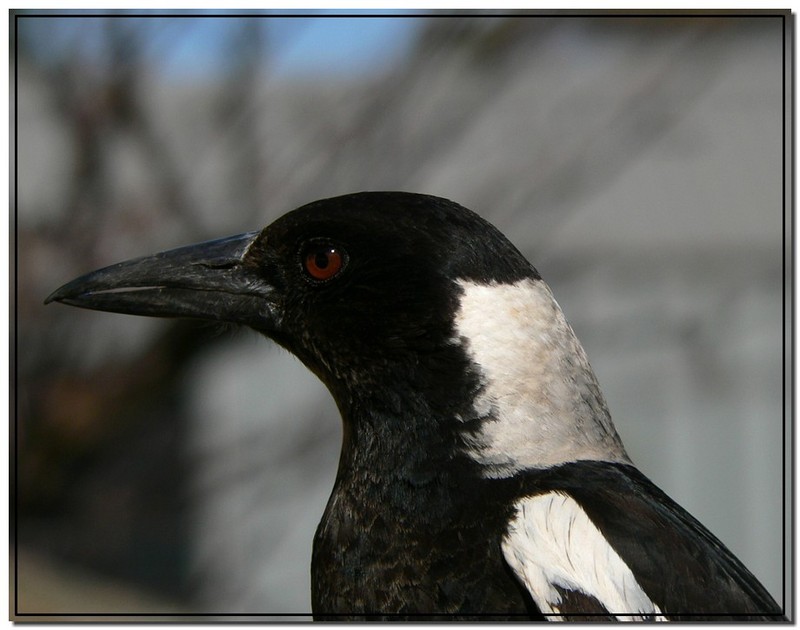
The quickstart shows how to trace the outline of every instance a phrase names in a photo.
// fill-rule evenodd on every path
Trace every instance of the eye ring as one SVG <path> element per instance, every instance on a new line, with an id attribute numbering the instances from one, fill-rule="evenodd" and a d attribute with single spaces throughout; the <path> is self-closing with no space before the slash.
<path id="1" fill-rule="evenodd" d="M 346 261 L 346 256 L 344 250 L 329 242 L 322 241 L 309 243 L 304 249 L 302 256 L 302 262 L 303 268 L 307 275 L 312 279 L 319 282 L 323 282 L 331 279 L 340 273 L 344 266 Z"/>

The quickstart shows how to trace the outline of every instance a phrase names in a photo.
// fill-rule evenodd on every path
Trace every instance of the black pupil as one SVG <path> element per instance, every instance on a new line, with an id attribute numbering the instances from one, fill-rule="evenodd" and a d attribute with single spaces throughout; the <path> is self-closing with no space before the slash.
<path id="1" fill-rule="evenodd" d="M 326 269 L 328 266 L 330 261 L 329 258 L 329 251 L 321 251 L 315 254 L 314 262 L 317 267 L 321 269 Z"/>

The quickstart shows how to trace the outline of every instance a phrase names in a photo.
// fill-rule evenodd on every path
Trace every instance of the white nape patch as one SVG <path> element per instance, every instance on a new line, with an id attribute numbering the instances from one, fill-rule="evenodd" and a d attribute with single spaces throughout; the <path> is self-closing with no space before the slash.
<path id="1" fill-rule="evenodd" d="M 597 381 L 584 352 L 547 285 L 541 280 L 525 279 L 512 284 L 482 284 L 461 280 L 457 281 L 463 291 L 455 319 L 456 341 L 465 344 L 467 352 L 480 371 L 483 387 L 473 405 L 476 416 L 485 418 L 478 433 L 471 440 L 470 456 L 486 466 L 486 476 L 504 478 L 524 469 L 548 467 L 577 460 L 630 462 L 611 420 Z"/>
<path id="2" fill-rule="evenodd" d="M 576 591 L 593 597 L 620 621 L 667 620 L 643 590 L 629 568 L 573 498 L 561 492 L 551 492 L 522 499 L 517 506 L 517 512 L 502 543 L 505 559 L 528 590 L 537 605 L 544 614 L 580 613 L 574 610 L 561 610 L 562 597 L 557 589 Z"/>

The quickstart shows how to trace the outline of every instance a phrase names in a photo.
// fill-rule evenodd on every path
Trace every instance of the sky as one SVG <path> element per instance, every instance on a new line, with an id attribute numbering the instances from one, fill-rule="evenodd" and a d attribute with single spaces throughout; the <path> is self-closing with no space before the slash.
<path id="1" fill-rule="evenodd" d="M 87 60 L 101 61 L 107 50 L 103 32 L 108 19 L 120 20 L 128 31 L 144 39 L 147 61 L 170 79 L 196 79 L 226 70 L 226 53 L 244 20 L 230 11 L 224 18 L 220 12 L 194 12 L 178 17 L 165 17 L 162 11 L 117 14 L 113 18 L 76 13 L 70 16 L 31 11 L 17 22 L 20 36 L 30 42 L 32 51 L 43 61 L 55 62 L 76 49 Z M 258 21 L 269 58 L 267 66 L 272 76 L 282 78 L 305 78 L 336 73 L 343 76 L 377 72 L 401 58 L 409 51 L 424 19 L 408 17 L 381 17 L 381 12 L 363 13 L 361 17 L 334 17 L 332 10 L 296 13 L 291 17 L 280 17 L 274 13 L 262 12 Z"/>

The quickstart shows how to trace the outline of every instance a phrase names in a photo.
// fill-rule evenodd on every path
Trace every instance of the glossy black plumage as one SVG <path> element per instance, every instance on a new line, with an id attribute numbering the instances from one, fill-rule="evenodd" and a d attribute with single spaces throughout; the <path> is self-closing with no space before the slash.
<path id="1" fill-rule="evenodd" d="M 569 494 L 577 500 L 614 548 L 631 568 L 643 588 L 670 619 L 690 621 L 762 621 L 782 619 L 783 613 L 763 586 L 723 544 L 700 523 L 633 466 L 600 462 L 576 462 L 540 472 L 532 471 L 520 477 L 520 492 L 524 494 L 556 490 Z"/>
<path id="2" fill-rule="evenodd" d="M 557 489 L 578 502 L 665 616 L 725 613 L 777 618 L 779 608 L 753 576 L 713 536 L 630 465 L 586 461 L 518 471 L 505 477 L 475 457 L 476 444 L 486 423 L 501 421 L 495 410 L 479 410 L 475 402 L 486 387 L 486 377 L 458 332 L 455 320 L 466 281 L 489 287 L 541 281 L 539 274 L 500 232 L 475 214 L 448 200 L 406 193 L 364 193 L 315 202 L 288 214 L 261 231 L 123 263 L 85 276 L 66 285 L 47 298 L 82 307 L 146 315 L 198 317 L 247 324 L 294 352 L 331 389 L 344 421 L 344 440 L 336 483 L 314 541 L 311 584 L 314 615 L 318 618 L 501 619 L 544 619 L 524 581 L 508 565 L 502 546 L 520 499 Z M 606 612 L 600 594 L 581 592 L 556 585 L 562 612 L 570 619 L 603 618 Z M 338 255 L 342 268 L 329 279 L 318 280 L 303 267 L 320 243 Z"/>

